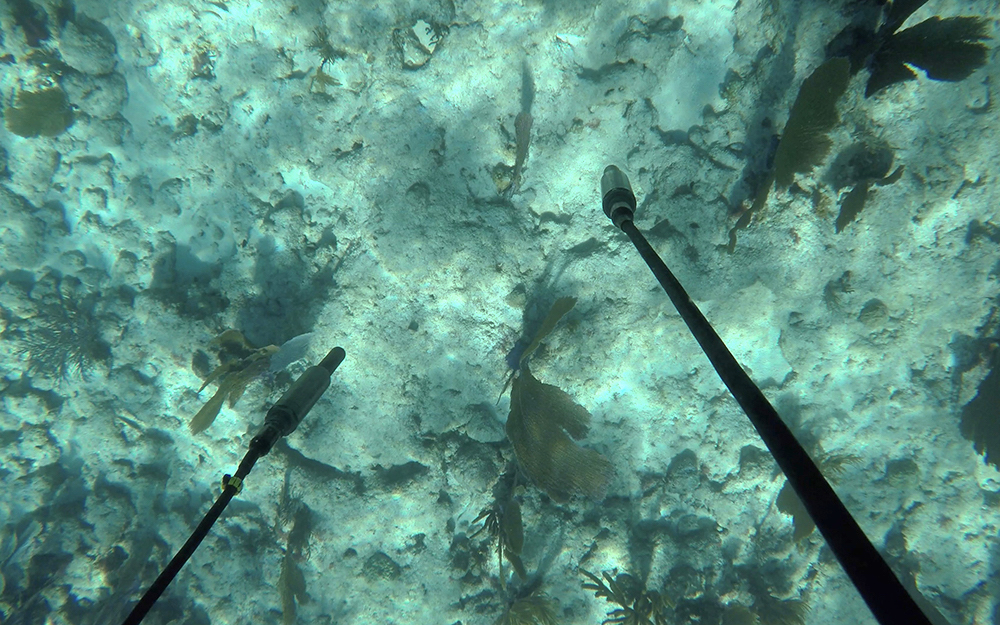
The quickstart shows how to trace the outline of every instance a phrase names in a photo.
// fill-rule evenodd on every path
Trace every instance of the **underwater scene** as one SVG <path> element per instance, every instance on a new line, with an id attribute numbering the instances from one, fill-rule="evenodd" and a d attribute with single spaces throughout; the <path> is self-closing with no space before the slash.
<path id="1" fill-rule="evenodd" d="M 933 625 L 1000 625 L 1000 107 L 999 0 L 527 0 L 5 0 L 0 6 L 0 619 L 3 625 L 213 624 L 586 625 L 872 625 L 880 622 L 849 576 L 806 495 L 828 483 L 910 598 Z M 634 222 L 823 476 L 793 486 L 626 233 L 601 209 L 609 165 L 635 192 Z M 168 563 L 197 532 L 178 569 Z"/>

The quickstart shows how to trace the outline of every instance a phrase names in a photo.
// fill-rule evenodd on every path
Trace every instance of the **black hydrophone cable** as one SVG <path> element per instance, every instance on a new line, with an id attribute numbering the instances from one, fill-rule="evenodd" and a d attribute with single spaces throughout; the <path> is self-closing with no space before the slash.
<path id="1" fill-rule="evenodd" d="M 243 481 L 258 459 L 267 454 L 278 439 L 293 432 L 304 417 L 329 386 L 331 376 L 345 358 L 345 349 L 335 346 L 318 365 L 308 368 L 268 412 L 261 428 L 251 441 L 247 452 L 234 475 L 225 475 L 222 482 L 223 490 L 219 497 L 189 538 L 143 596 L 124 621 L 122 625 L 136 625 L 140 623 L 205 537 L 230 501 L 242 488 Z"/>
<path id="2" fill-rule="evenodd" d="M 636 201 L 627 177 L 616 166 L 607 166 L 602 177 L 601 189 L 604 212 L 630 239 L 661 285 L 725 384 L 749 418 L 797 494 L 838 560 L 881 625 L 932 625 L 930 621 L 904 587 L 866 536 L 817 467 L 762 393 L 746 373 L 677 280 L 633 223 Z"/>

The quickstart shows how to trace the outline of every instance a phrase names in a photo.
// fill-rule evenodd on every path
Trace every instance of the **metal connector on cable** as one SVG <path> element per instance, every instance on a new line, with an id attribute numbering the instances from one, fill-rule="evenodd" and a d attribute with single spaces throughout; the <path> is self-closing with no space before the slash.
<path id="1" fill-rule="evenodd" d="M 636 207 L 636 199 L 627 176 L 616 166 L 610 165 L 604 171 L 601 181 L 601 193 L 604 212 L 617 228 L 621 228 L 624 221 L 632 221 Z"/>
<path id="2" fill-rule="evenodd" d="M 329 386 L 331 376 L 344 359 L 345 351 L 340 347 L 334 347 L 319 364 L 308 368 L 269 410 L 261 428 L 250 443 L 250 447 L 257 450 L 259 456 L 266 455 L 278 439 L 293 432 Z"/>

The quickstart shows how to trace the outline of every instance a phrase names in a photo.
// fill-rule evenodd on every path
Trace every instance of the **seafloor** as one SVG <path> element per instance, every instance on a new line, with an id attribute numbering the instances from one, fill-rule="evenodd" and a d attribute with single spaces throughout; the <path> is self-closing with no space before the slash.
<path id="1" fill-rule="evenodd" d="M 954 624 L 1000 624 L 1000 476 L 964 435 L 960 420 L 988 373 L 1000 332 L 997 56 L 992 39 L 985 65 L 957 83 L 918 77 L 864 97 L 867 69 L 854 74 L 839 101 L 828 157 L 771 196 L 729 252 L 729 234 L 766 175 L 768 155 L 805 78 L 824 61 L 826 44 L 872 3 L 858 1 L 694 0 L 649 2 L 442 0 L 355 3 L 330 0 L 77 0 L 9 0 L 0 7 L 0 89 L 5 117 L 0 142 L 0 606 L 5 625 L 118 623 L 209 508 L 223 474 L 234 470 L 269 406 L 308 365 L 339 344 L 348 356 L 306 421 L 258 463 L 241 492 L 147 618 L 148 623 L 220 624 L 307 623 L 490 624 L 529 592 L 558 623 L 597 625 L 617 606 L 584 589 L 581 571 L 624 573 L 669 600 L 666 623 L 866 625 L 874 620 L 818 534 L 776 502 L 785 480 L 630 243 L 601 212 L 598 181 L 605 166 L 615 163 L 629 175 L 640 204 L 635 221 L 813 456 L 828 463 L 837 493 L 903 579 Z M 614 473 L 602 502 L 576 495 L 560 503 L 521 475 L 508 474 L 522 515 L 524 583 L 496 555 L 496 539 L 474 523 L 515 454 L 505 435 L 509 350 L 528 339 L 558 297 L 576 297 L 576 305 L 530 357 L 533 376 L 564 391 L 593 416 L 583 446 L 610 458 Z M 995 38 L 998 1 L 930 1 L 906 22 L 977 14 Z M 849 189 L 903 166 L 898 180 L 871 186 L 863 212 L 845 226 L 836 220 Z M 223 383 L 229 400 L 206 430 L 193 434 L 188 424 Z M 530 146 L 519 173 L 516 116 L 528 109 Z M 237 364 L 201 388 L 220 362 Z"/>

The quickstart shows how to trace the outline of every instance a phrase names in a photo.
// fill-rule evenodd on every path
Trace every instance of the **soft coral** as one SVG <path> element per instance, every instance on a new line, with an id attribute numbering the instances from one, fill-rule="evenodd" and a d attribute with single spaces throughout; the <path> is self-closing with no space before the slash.
<path id="1" fill-rule="evenodd" d="M 979 41 L 989 38 L 986 33 L 987 21 L 979 17 L 963 16 L 946 18 L 932 17 L 904 30 L 898 30 L 910 16 L 925 4 L 928 0 L 898 0 L 888 5 L 881 26 L 875 29 L 868 20 L 860 20 L 841 31 L 827 47 L 827 57 L 846 56 L 851 61 L 852 74 L 867 66 L 871 72 L 864 95 L 868 97 L 893 84 L 917 78 L 909 64 L 925 70 L 930 79 L 946 81 L 959 81 L 965 79 L 976 69 L 985 64 L 987 47 Z"/>

